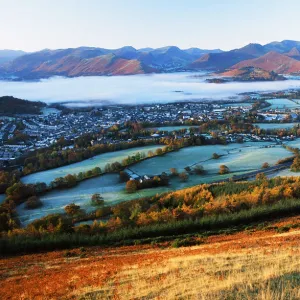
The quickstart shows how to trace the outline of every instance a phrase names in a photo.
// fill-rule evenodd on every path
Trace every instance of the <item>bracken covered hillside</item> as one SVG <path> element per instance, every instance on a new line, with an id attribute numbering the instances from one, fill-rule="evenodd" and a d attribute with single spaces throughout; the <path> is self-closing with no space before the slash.
<path id="1" fill-rule="evenodd" d="M 280 54 L 276 52 L 270 52 L 258 58 L 257 58 L 244 61 L 232 66 L 233 69 L 237 69 L 247 67 L 251 67 L 260 68 L 270 72 L 271 71 L 273 71 L 280 74 L 299 73 L 300 71 L 300 61 L 298 61 L 292 58 L 282 54 Z"/>
<path id="2" fill-rule="evenodd" d="M 221 73 L 221 75 L 227 77 L 231 77 L 236 81 L 272 81 L 285 80 L 285 77 L 281 76 L 274 72 L 273 71 L 269 72 L 259 68 L 251 67 L 246 67 L 238 69 L 234 69 Z"/>
<path id="3" fill-rule="evenodd" d="M 296 41 L 285 40 L 281 42 L 274 42 L 264 45 L 253 43 L 247 45 L 241 48 L 228 51 L 223 51 L 219 49 L 206 50 L 197 48 L 181 49 L 175 46 L 169 46 L 155 49 L 151 48 L 136 49 L 130 46 L 126 46 L 118 49 L 108 49 L 92 47 L 85 47 L 51 50 L 47 49 L 40 51 L 26 54 L 18 53 L 8 59 L 1 61 L 1 51 L 0 54 L 0 78 L 36 79 L 58 75 L 72 77 L 76 76 L 127 75 L 167 72 L 184 71 L 212 70 L 217 71 L 224 71 L 229 68 L 255 67 L 278 73 L 296 73 L 300 72 L 300 42 Z"/>
<path id="4" fill-rule="evenodd" d="M 299 216 L 262 225 L 259 230 L 253 227 L 232 235 L 224 234 L 216 236 L 194 238 L 194 246 L 177 248 L 179 243 L 171 242 L 115 248 L 92 247 L 7 258 L 0 259 L 0 276 L 1 280 L 0 293 L 3 299 L 187 299 L 273 299 L 300 299 L 299 287 L 300 283 L 300 249 L 299 244 L 300 232 L 297 228 L 300 224 Z"/>

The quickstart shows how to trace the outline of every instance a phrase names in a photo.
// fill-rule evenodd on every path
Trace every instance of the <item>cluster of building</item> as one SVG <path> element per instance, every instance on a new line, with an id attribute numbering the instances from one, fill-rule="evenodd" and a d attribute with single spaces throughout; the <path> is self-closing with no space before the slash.
<path id="1" fill-rule="evenodd" d="M 252 109 L 253 97 L 247 102 L 241 103 L 226 101 L 228 102 L 185 102 L 162 104 L 127 105 L 105 106 L 92 109 L 72 110 L 63 112 L 56 110 L 50 113 L 39 115 L 17 115 L 12 117 L 0 116 L 0 162 L 14 159 L 25 153 L 50 146 L 62 137 L 71 141 L 87 133 L 99 132 L 103 129 L 109 128 L 115 125 L 122 128 L 127 121 L 161 125 L 173 123 L 182 124 L 187 120 L 204 122 L 211 120 L 222 120 L 229 116 L 234 115 L 242 116 L 247 114 Z M 273 111 L 266 109 L 258 112 L 258 117 L 272 121 L 276 120 L 281 121 L 289 117 L 292 121 L 298 119 L 300 113 L 295 109 L 285 109 L 278 111 Z M 240 135 L 226 135 L 227 142 L 250 141 L 255 141 L 261 138 L 250 134 L 246 136 Z M 98 140 L 92 141 L 95 143 L 111 143 L 118 142 L 102 135 Z M 156 132 L 154 135 L 147 137 L 140 137 L 146 139 L 160 137 Z M 277 137 L 269 137 L 271 140 Z"/>

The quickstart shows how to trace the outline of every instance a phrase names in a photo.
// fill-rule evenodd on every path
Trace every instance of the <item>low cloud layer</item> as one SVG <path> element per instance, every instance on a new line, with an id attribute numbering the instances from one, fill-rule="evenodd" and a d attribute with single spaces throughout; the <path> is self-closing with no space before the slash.
<path id="1" fill-rule="evenodd" d="M 216 84 L 206 83 L 204 78 L 197 78 L 193 77 L 188 73 L 175 73 L 171 74 L 141 75 L 129 76 L 99 77 L 85 77 L 71 78 L 55 77 L 35 82 L 10 82 L 0 81 L 0 95 L 10 95 L 21 98 L 31 100 L 42 101 L 49 103 L 63 102 L 71 106 L 80 106 L 101 105 L 110 103 L 115 104 L 127 104 L 162 103 L 178 101 L 197 100 L 220 100 L 227 99 L 243 92 L 281 90 L 300 87 L 300 80 L 290 80 L 279 82 L 261 82 L 241 83 L 235 82 L 223 84 Z"/>

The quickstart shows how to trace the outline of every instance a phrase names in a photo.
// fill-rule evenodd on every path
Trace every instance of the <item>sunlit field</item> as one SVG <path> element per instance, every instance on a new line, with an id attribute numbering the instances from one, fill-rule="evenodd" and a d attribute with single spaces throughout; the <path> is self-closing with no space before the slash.
<path id="1" fill-rule="evenodd" d="M 115 248 L 84 248 L 7 258 L 0 260 L 0 274 L 2 281 L 0 288 L 0 293 L 4 299 L 34 299 L 39 296 L 43 299 L 185 299 L 258 299 L 264 300 L 283 299 L 299 299 L 300 269 L 300 252 L 299 243 L 300 233 L 298 229 L 283 230 L 292 224 L 294 228 L 299 226 L 299 217 L 293 217 L 269 224 L 257 231 L 253 228 L 231 235 L 222 235 L 207 237 L 196 236 L 197 246 L 176 248 L 176 243 L 171 241 L 166 243 Z"/>
<path id="2" fill-rule="evenodd" d="M 257 126 L 262 129 L 289 129 L 294 127 L 295 126 L 299 126 L 300 124 L 298 123 L 255 123 L 254 126 Z"/>
<path id="3" fill-rule="evenodd" d="M 122 162 L 122 160 L 139 152 L 147 154 L 149 150 L 150 151 L 154 151 L 161 146 L 158 145 L 151 146 L 147 146 L 143 147 L 112 152 L 102 154 L 95 156 L 90 159 L 84 160 L 80 162 L 49 170 L 32 174 L 24 177 L 22 177 L 22 182 L 26 184 L 40 182 L 44 182 L 48 184 L 56 178 L 65 176 L 68 174 L 76 174 L 90 170 L 96 167 L 104 168 L 106 164 L 116 162 Z"/>
<path id="4" fill-rule="evenodd" d="M 23 203 L 17 207 L 17 211 L 22 224 L 25 225 L 36 219 L 51 213 L 58 213 L 63 212 L 64 206 L 73 202 L 81 206 L 88 211 L 94 209 L 90 204 L 91 196 L 96 193 L 100 193 L 104 198 L 107 205 L 110 205 L 129 200 L 153 195 L 169 191 L 181 189 L 202 183 L 207 183 L 237 175 L 257 169 L 260 169 L 262 162 L 267 162 L 272 165 L 283 157 L 287 157 L 292 154 L 280 145 L 274 146 L 272 143 L 262 142 L 253 143 L 218 145 L 188 147 L 175 152 L 169 153 L 163 156 L 155 157 L 136 164 L 129 168 L 141 175 L 155 175 L 164 172 L 170 173 L 170 168 L 176 167 L 179 172 L 183 172 L 185 167 L 201 164 L 207 172 L 203 175 L 192 175 L 185 183 L 177 178 L 171 178 L 169 186 L 140 190 L 135 193 L 130 194 L 125 191 L 125 183 L 120 182 L 118 174 L 108 174 L 81 182 L 76 186 L 72 188 L 64 190 L 54 190 L 40 197 L 43 203 L 42 207 L 32 210 L 26 210 Z M 70 173 L 78 173 L 97 166 L 103 167 L 109 161 L 121 160 L 131 153 L 135 153 L 139 150 L 134 149 L 115 152 L 96 156 L 94 159 L 84 161 L 60 168 L 33 174 L 23 178 L 26 183 L 32 183 L 36 181 L 44 181 L 49 182 L 55 178 Z M 231 174 L 221 175 L 218 174 L 220 164 L 226 164 L 231 170 Z M 223 155 L 218 159 L 211 159 L 213 152 Z M 142 147 L 143 151 L 156 149 L 157 145 L 156 146 Z M 113 158 L 113 154 L 118 155 Z"/>
<path id="5" fill-rule="evenodd" d="M 266 108 L 267 109 L 278 109 L 289 108 L 287 109 L 295 108 L 299 107 L 300 109 L 300 104 L 299 100 L 292 100 L 294 101 L 287 99 L 268 99 L 267 102 L 271 104 L 272 105 Z"/>

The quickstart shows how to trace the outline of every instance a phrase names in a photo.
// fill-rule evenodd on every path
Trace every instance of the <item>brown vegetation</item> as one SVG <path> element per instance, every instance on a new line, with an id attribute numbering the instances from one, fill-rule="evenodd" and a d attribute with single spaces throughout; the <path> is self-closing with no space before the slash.
<path id="1" fill-rule="evenodd" d="M 237 69 L 247 67 L 253 67 L 260 68 L 269 72 L 273 71 L 280 74 L 296 73 L 300 72 L 300 61 L 298 61 L 292 58 L 282 54 L 275 52 L 270 52 L 258 58 L 247 60 L 240 62 L 232 67 L 232 69 Z"/>
<path id="2" fill-rule="evenodd" d="M 174 249 L 169 248 L 170 243 L 147 246 L 136 246 L 104 249 L 99 247 L 75 249 L 68 251 L 61 251 L 7 258 L 0 260 L 0 276 L 1 280 L 0 293 L 3 299 L 131 299 L 145 297 L 149 299 L 175 299 L 179 298 L 200 299 L 224 299 L 229 295 L 235 299 L 279 299 L 299 299 L 299 291 L 287 277 L 299 273 L 300 252 L 299 243 L 300 231 L 296 229 L 283 233 L 281 229 L 300 226 L 300 217 L 293 217 L 268 225 L 261 231 L 248 230 L 232 235 L 223 235 L 200 238 L 201 245 Z M 276 289 L 272 289 L 272 280 L 279 279 Z"/>

